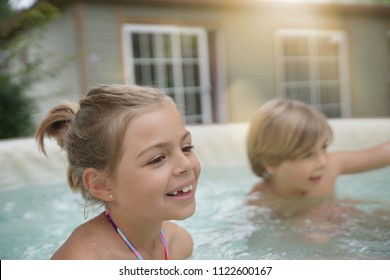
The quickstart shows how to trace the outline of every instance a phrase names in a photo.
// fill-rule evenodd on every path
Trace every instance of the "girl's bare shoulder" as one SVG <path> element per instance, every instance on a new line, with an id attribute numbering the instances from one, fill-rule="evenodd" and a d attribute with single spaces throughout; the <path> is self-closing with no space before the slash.
<path id="1" fill-rule="evenodd" d="M 97 217 L 75 228 L 66 241 L 62 245 L 53 255 L 50 259 L 60 259 L 64 260 L 67 259 L 80 260 L 84 259 L 88 260 L 97 259 L 108 259 L 104 252 L 106 250 L 105 245 L 102 241 L 104 238 L 104 232 L 100 223 L 100 219 L 101 218 Z"/>
<path id="2" fill-rule="evenodd" d="M 185 259 L 189 258 L 192 254 L 193 248 L 193 240 L 191 234 L 187 230 L 180 226 L 174 223 L 167 221 L 163 223 L 163 229 L 168 245 L 169 249 L 170 259 Z"/>

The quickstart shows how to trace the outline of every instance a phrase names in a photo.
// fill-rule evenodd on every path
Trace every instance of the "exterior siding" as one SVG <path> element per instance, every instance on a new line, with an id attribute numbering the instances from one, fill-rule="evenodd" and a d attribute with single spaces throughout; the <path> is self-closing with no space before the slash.
<path id="1" fill-rule="evenodd" d="M 226 73 L 223 82 L 225 106 L 226 115 L 224 119 L 227 122 L 247 122 L 257 108 L 264 102 L 277 96 L 276 47 L 275 35 L 277 30 L 289 28 L 300 29 L 311 29 L 343 31 L 347 35 L 348 63 L 348 87 L 350 103 L 350 117 L 383 117 L 390 116 L 390 99 L 387 79 L 389 75 L 388 71 L 387 34 L 390 24 L 389 16 L 359 11 L 354 13 L 343 10 L 295 9 L 290 6 L 280 6 L 271 10 L 260 5 L 253 9 L 241 8 L 189 7 L 184 5 L 176 6 L 135 6 L 100 4 L 89 3 L 83 4 L 84 35 L 85 57 L 77 57 L 82 60 L 75 63 L 62 77 L 64 81 L 58 81 L 56 87 L 72 93 L 69 98 L 64 95 L 64 99 L 70 99 L 85 93 L 80 79 L 82 70 L 74 70 L 84 64 L 88 72 L 86 86 L 90 87 L 105 83 L 120 83 L 124 81 L 121 38 L 121 23 L 161 23 L 197 26 L 216 29 L 223 34 L 224 42 L 223 59 L 220 63 L 226 68 L 221 70 Z M 74 14 L 72 16 L 72 9 L 67 9 L 62 18 L 52 23 L 47 36 L 51 42 L 58 38 L 57 48 L 67 53 L 79 54 Z M 49 87 L 51 83 L 43 86 Z"/>
<path id="2" fill-rule="evenodd" d="M 387 57 L 386 38 L 387 31 L 385 23 L 389 23 L 388 19 L 377 17 L 373 21 L 373 18 L 355 17 L 349 21 L 350 51 L 351 60 L 350 67 L 352 82 L 351 80 L 352 95 L 353 117 L 378 117 L 390 115 L 390 99 L 388 87 L 386 80 L 389 74 L 387 67 Z"/>
<path id="3" fill-rule="evenodd" d="M 87 57 L 86 56 L 89 73 L 89 78 L 88 85 L 91 87 L 100 84 L 122 83 L 123 79 L 121 59 L 121 48 L 120 44 L 121 40 L 120 35 L 120 28 L 118 25 L 117 13 L 115 5 L 102 5 L 86 4 L 84 8 L 85 14 L 85 34 Z"/>
<path id="4" fill-rule="evenodd" d="M 348 59 L 350 105 L 351 117 L 381 117 L 390 115 L 389 106 L 390 102 L 386 77 L 388 76 L 386 46 L 386 37 L 389 20 L 384 17 L 372 16 L 368 17 L 337 14 L 317 13 L 308 15 L 304 13 L 293 14 L 297 17 L 290 16 L 291 11 L 281 11 L 273 13 L 267 11 L 257 11 L 238 14 L 233 13 L 228 17 L 232 20 L 225 22 L 227 33 L 227 45 L 229 56 L 230 90 L 231 113 L 232 121 L 246 121 L 261 103 L 277 95 L 276 91 L 275 46 L 274 37 L 277 30 L 283 28 L 315 29 L 324 30 L 339 30 L 347 33 L 347 46 L 349 53 Z"/>
<path id="5" fill-rule="evenodd" d="M 41 83 L 35 84 L 29 92 L 29 95 L 37 99 L 38 113 L 34 118 L 37 123 L 45 116 L 48 110 L 63 100 L 75 102 L 81 97 L 79 58 L 78 44 L 75 35 L 76 26 L 74 19 L 74 15 L 72 10 L 65 10 L 62 16 L 52 21 L 44 30 L 45 34 L 40 42 L 40 53 L 47 57 L 44 68 L 49 69 L 55 69 L 54 76 L 43 80 Z M 55 63 L 64 65 L 56 69 Z"/>

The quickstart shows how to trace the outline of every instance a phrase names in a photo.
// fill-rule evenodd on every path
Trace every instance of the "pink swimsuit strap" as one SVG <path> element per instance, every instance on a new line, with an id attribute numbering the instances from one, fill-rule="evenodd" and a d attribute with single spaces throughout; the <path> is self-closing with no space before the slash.
<path id="1" fill-rule="evenodd" d="M 113 227 L 117 232 L 120 237 L 135 255 L 136 256 L 138 260 L 143 260 L 142 256 L 141 255 L 127 238 L 124 234 L 119 228 L 113 220 L 107 209 L 105 209 L 105 214 L 107 219 Z M 168 245 L 165 236 L 161 227 L 160 232 L 160 239 L 163 245 L 164 249 L 165 256 L 165 260 L 169 260 Z"/>

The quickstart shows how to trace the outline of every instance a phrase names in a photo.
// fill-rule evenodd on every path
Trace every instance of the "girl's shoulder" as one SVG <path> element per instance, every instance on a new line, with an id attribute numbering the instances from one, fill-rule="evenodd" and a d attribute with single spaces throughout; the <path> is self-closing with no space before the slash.
<path id="1" fill-rule="evenodd" d="M 168 221 L 164 222 L 162 227 L 168 244 L 169 249 L 170 259 L 185 259 L 189 258 L 192 254 L 193 248 L 193 240 L 191 234 L 187 230 L 180 226 L 171 222 Z"/>
<path id="2" fill-rule="evenodd" d="M 93 219 L 82 224 L 75 228 L 68 238 L 62 245 L 53 255 L 50 259 L 67 259 L 80 260 L 85 259 L 89 260 L 96 259 L 105 259 L 108 257 L 101 254 L 106 250 L 104 248 L 102 249 L 102 232 L 99 220 L 99 216 Z"/>

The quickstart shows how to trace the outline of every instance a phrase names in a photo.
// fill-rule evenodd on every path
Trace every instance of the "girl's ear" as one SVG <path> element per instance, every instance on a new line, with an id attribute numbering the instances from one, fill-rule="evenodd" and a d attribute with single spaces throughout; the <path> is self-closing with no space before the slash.
<path id="1" fill-rule="evenodd" d="M 88 168 L 84 170 L 83 177 L 83 182 L 89 193 L 94 197 L 102 201 L 110 201 L 113 199 L 113 195 L 112 190 L 101 177 L 99 171 L 93 168 Z"/>

